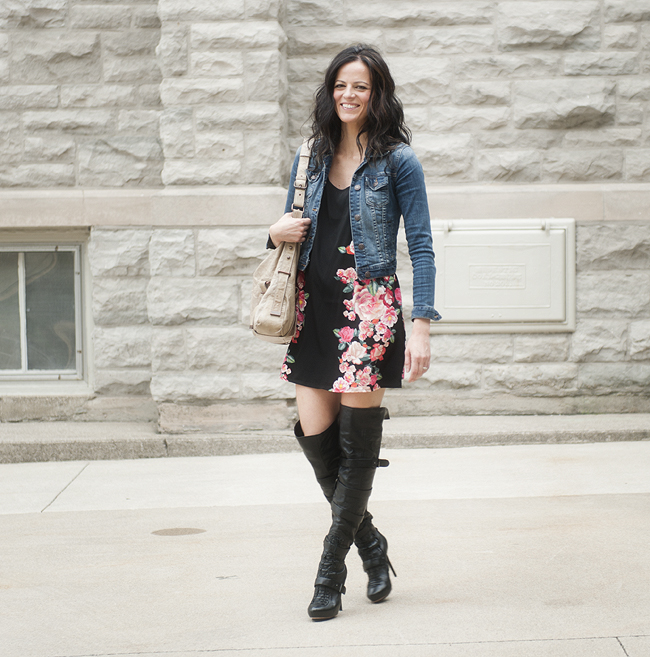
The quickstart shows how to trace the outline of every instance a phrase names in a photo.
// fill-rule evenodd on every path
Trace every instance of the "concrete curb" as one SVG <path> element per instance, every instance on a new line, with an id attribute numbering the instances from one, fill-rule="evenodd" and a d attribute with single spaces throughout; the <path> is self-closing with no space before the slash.
<path id="1" fill-rule="evenodd" d="M 23 423 L 0 423 L 0 463 L 13 463 L 45 461 L 102 460 L 249 454 L 297 451 L 297 444 L 291 431 L 196 434 L 157 434 L 154 423 L 106 422 L 91 423 L 75 422 L 27 422 Z M 384 447 L 389 448 L 435 448 L 489 445 L 573 443 L 650 440 L 650 414 L 604 414 L 580 416 L 444 416 L 393 418 L 384 425 Z"/>

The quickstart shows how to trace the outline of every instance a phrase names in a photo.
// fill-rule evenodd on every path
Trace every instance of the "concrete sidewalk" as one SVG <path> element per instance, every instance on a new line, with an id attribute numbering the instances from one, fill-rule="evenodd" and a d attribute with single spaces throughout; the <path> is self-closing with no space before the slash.
<path id="1" fill-rule="evenodd" d="M 105 657 L 112 655 L 183 657 L 287 656 L 460 657 L 648 657 L 650 653 L 650 441 L 580 444 L 485 446 L 443 449 L 383 450 L 392 467 L 378 471 L 371 506 L 377 524 L 390 541 L 390 556 L 398 572 L 390 598 L 376 606 L 364 599 L 364 574 L 357 554 L 348 555 L 348 589 L 340 617 L 325 623 L 310 622 L 306 613 L 324 534 L 329 524 L 328 510 L 302 454 L 284 453 L 208 457 L 0 464 L 0 602 L 0 656 L 5 657 Z"/>

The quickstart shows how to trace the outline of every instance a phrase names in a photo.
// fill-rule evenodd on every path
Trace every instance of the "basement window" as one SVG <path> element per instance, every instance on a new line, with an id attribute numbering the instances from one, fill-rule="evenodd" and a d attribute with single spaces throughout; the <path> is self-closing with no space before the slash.
<path id="1" fill-rule="evenodd" d="M 83 377 L 81 311 L 80 246 L 2 245 L 0 249 L 0 380 L 79 380 Z"/>

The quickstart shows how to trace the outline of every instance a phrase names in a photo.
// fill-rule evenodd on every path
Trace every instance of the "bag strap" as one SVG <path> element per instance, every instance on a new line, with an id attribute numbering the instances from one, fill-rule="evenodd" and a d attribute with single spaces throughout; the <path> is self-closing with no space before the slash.
<path id="1" fill-rule="evenodd" d="M 282 317 L 282 309 L 289 286 L 295 290 L 295 273 L 296 271 L 295 262 L 299 252 L 294 243 L 285 242 L 280 246 L 281 251 L 275 273 L 278 283 L 275 288 L 274 294 L 270 311 L 270 316 Z M 281 274 L 284 278 L 279 278 Z"/>
<path id="2" fill-rule="evenodd" d="M 300 153 L 298 166 L 294 186 L 295 188 L 294 199 L 292 207 L 292 216 L 295 218 L 301 218 L 303 214 L 305 198 L 305 191 L 307 187 L 307 170 L 311 154 L 312 141 L 305 140 L 302 145 Z"/>

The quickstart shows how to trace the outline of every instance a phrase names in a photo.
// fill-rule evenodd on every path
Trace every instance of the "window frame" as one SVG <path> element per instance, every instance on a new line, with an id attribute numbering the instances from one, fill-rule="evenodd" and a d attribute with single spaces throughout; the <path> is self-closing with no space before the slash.
<path id="1" fill-rule="evenodd" d="M 0 369 L 0 382 L 59 381 L 83 381 L 85 372 L 85 348 L 83 318 L 83 295 L 82 282 L 83 244 L 75 241 L 66 241 L 61 243 L 41 242 L 0 242 L 0 253 L 18 253 L 19 316 L 20 326 L 21 356 L 21 370 L 6 370 Z M 74 256 L 73 272 L 74 276 L 75 330 L 75 339 L 76 353 L 74 370 L 27 370 L 27 347 L 25 267 L 24 261 L 26 252 L 73 252 Z"/>

